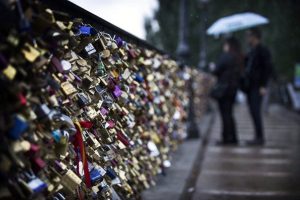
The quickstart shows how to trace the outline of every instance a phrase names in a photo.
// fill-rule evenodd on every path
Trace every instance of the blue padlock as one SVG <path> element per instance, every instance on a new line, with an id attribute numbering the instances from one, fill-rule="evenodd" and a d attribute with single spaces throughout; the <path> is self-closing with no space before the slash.
<path id="1" fill-rule="evenodd" d="M 116 178 L 117 176 L 116 172 L 110 167 L 107 167 L 106 172 L 106 173 L 112 180 Z"/>
<path id="2" fill-rule="evenodd" d="M 79 29 L 81 35 L 93 35 L 97 34 L 97 32 L 95 28 L 87 26 L 80 26 Z"/>
<path id="3" fill-rule="evenodd" d="M 23 133 L 27 130 L 29 126 L 27 122 L 21 117 L 17 115 L 15 115 L 14 118 L 14 126 L 10 129 L 9 133 L 9 137 L 12 139 L 16 140 L 20 138 Z"/>
<path id="4" fill-rule="evenodd" d="M 138 74 L 136 74 L 135 77 L 135 81 L 139 82 L 140 83 L 144 81 L 143 77 Z"/>
<path id="5" fill-rule="evenodd" d="M 117 45 L 119 48 L 122 47 L 123 43 L 123 40 L 119 37 L 116 38 Z"/>
<path id="6" fill-rule="evenodd" d="M 91 181 L 94 186 L 95 184 L 102 181 L 103 180 L 103 176 L 102 178 L 101 173 L 98 169 L 94 168 L 90 171 L 90 173 Z"/>
<path id="7" fill-rule="evenodd" d="M 35 178 L 29 182 L 28 183 L 29 188 L 35 193 L 37 193 L 42 192 L 46 187 L 47 189 L 47 184 L 40 179 L 39 178 Z"/>

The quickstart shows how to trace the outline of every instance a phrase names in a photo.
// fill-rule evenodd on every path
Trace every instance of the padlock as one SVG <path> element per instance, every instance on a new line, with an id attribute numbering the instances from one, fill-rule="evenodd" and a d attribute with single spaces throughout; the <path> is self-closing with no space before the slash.
<path id="1" fill-rule="evenodd" d="M 29 44 L 27 42 L 24 46 L 23 50 L 22 51 L 22 52 L 24 56 L 29 62 L 33 63 L 38 57 L 39 55 L 40 57 L 40 52 Z"/>
<path id="2" fill-rule="evenodd" d="M 117 37 L 116 40 L 117 45 L 119 48 L 123 46 L 124 45 L 124 41 L 120 38 L 122 37 Z"/>
<path id="3" fill-rule="evenodd" d="M 93 35 L 97 34 L 97 32 L 95 28 L 87 26 L 80 26 L 79 29 L 79 34 L 82 35 L 86 35 L 90 36 L 88 35 Z"/>
<path id="4" fill-rule="evenodd" d="M 100 171 L 98 169 L 94 168 L 93 167 L 90 171 L 90 174 L 92 185 L 95 185 L 99 183 L 103 180 L 103 176 L 102 176 Z"/>
<path id="5" fill-rule="evenodd" d="M 13 119 L 14 119 L 14 123 L 12 128 L 10 129 L 8 134 L 9 138 L 14 139 L 12 140 L 16 140 L 19 139 L 22 135 L 29 127 L 28 123 L 26 122 L 25 118 L 20 115 L 15 115 Z"/>
<path id="6" fill-rule="evenodd" d="M 115 69 L 110 72 L 113 78 L 118 79 L 119 75 L 118 71 Z"/>
<path id="7" fill-rule="evenodd" d="M 64 186 L 64 187 L 68 188 L 71 193 L 75 193 L 76 189 L 80 186 L 82 182 L 81 178 L 76 175 L 73 171 L 69 169 L 61 178 L 61 182 Z"/>
<path id="8" fill-rule="evenodd" d="M 95 149 L 99 148 L 101 145 L 100 144 L 93 134 L 86 132 L 87 134 L 87 140 L 91 146 L 92 147 Z"/>
<path id="9" fill-rule="evenodd" d="M 39 178 L 36 178 L 32 179 L 32 180 L 28 182 L 28 186 L 34 193 L 38 193 L 41 192 L 47 188 L 47 184 L 40 179 Z"/>
<path id="10" fill-rule="evenodd" d="M 13 80 L 15 77 L 17 73 L 17 71 L 12 65 L 8 65 L 2 72 L 9 80 Z"/>
<path id="11" fill-rule="evenodd" d="M 70 71 L 72 67 L 70 62 L 66 60 L 61 60 L 62 71 L 65 73 Z"/>
<path id="12" fill-rule="evenodd" d="M 91 54 L 96 53 L 96 51 L 94 47 L 90 42 L 85 48 L 85 50 L 88 55 L 93 55 Z"/>
<path id="13" fill-rule="evenodd" d="M 102 116 L 106 116 L 109 112 L 106 108 L 102 107 L 101 106 L 100 112 Z"/>
<path id="14" fill-rule="evenodd" d="M 96 73 L 97 75 L 101 77 L 106 76 L 107 76 L 107 73 L 104 65 L 102 61 L 99 61 L 97 66 Z"/>
<path id="15" fill-rule="evenodd" d="M 31 146 L 30 142 L 27 141 L 27 140 L 24 140 L 20 141 L 16 141 L 12 144 L 12 148 L 15 153 L 21 152 L 25 152 L 29 151 Z"/>
<path id="16" fill-rule="evenodd" d="M 95 108 L 90 107 L 85 108 L 87 109 L 86 113 L 89 117 L 89 118 L 93 120 L 93 119 L 97 117 L 99 113 L 94 109 Z"/>
<path id="17" fill-rule="evenodd" d="M 84 107 L 88 105 L 91 101 L 89 97 L 87 97 L 89 96 L 83 93 L 78 93 L 77 96 L 78 99 L 77 102 L 80 107 Z"/>
<path id="18" fill-rule="evenodd" d="M 108 187 L 107 183 L 103 182 L 98 186 L 98 188 L 100 192 L 101 197 L 105 199 L 109 199 L 111 195 L 111 190 L 109 186 Z"/>
<path id="19" fill-rule="evenodd" d="M 125 146 L 129 146 L 130 144 L 129 140 L 128 139 L 124 134 L 124 132 L 123 134 L 120 130 L 119 132 L 118 130 L 117 135 L 118 140 L 122 142 Z"/>
<path id="20" fill-rule="evenodd" d="M 102 96 L 103 101 L 103 105 L 108 108 L 109 108 L 113 105 L 114 101 L 112 97 L 106 92 L 103 92 L 101 98 Z"/>
<path id="21" fill-rule="evenodd" d="M 32 171 L 33 170 L 29 170 L 19 175 L 18 182 L 24 189 L 24 191 L 27 191 L 27 196 L 32 196 L 37 195 L 37 194 L 42 192 L 47 188 L 47 184 L 35 175 Z"/>
<path id="22" fill-rule="evenodd" d="M 68 96 L 77 92 L 77 90 L 70 82 L 66 81 L 66 82 L 61 83 L 61 87 L 63 92 L 64 92 L 64 94 Z"/>
<path id="23" fill-rule="evenodd" d="M 128 68 L 126 68 L 124 72 L 123 72 L 121 76 L 122 76 L 122 78 L 126 80 L 127 79 L 128 79 L 131 74 Z"/>
<path id="24" fill-rule="evenodd" d="M 70 62 L 65 60 L 61 60 L 61 61 L 57 58 L 53 56 L 51 60 L 51 62 L 58 72 L 62 73 L 66 73 L 70 71 L 72 67 Z"/>
<path id="25" fill-rule="evenodd" d="M 116 179 L 117 178 L 117 174 L 116 173 L 111 167 L 107 167 L 106 170 L 106 175 L 112 180 Z"/>
<path id="26" fill-rule="evenodd" d="M 116 98 L 120 97 L 122 95 L 122 91 L 118 85 L 117 84 L 114 88 L 114 89 L 113 93 Z"/>

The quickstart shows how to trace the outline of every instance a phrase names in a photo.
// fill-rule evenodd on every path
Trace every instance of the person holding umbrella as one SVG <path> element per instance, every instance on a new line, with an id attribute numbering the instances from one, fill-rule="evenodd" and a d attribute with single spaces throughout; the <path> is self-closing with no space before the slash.
<path id="1" fill-rule="evenodd" d="M 223 45 L 223 51 L 215 67 L 212 67 L 212 72 L 217 78 L 217 82 L 215 86 L 211 92 L 211 96 L 216 99 L 219 107 L 220 114 L 222 121 L 222 140 L 217 143 L 223 145 L 233 145 L 238 144 L 235 122 L 233 115 L 233 110 L 235 99 L 236 94 L 239 86 L 240 74 L 242 68 L 244 64 L 244 57 L 242 53 L 239 41 L 235 37 L 231 37 L 226 39 Z"/>
<path id="2" fill-rule="evenodd" d="M 268 49 L 262 45 L 261 40 L 261 32 L 256 28 L 252 28 L 262 25 L 268 24 L 270 20 L 256 13 L 247 12 L 245 13 L 240 13 L 225 17 L 219 19 L 210 26 L 207 31 L 207 35 L 213 35 L 217 37 L 223 34 L 230 34 L 233 32 L 248 29 L 247 34 L 247 42 L 250 47 L 250 51 L 246 57 L 246 62 L 242 80 L 240 84 L 241 89 L 246 93 L 249 107 L 249 110 L 252 117 L 256 132 L 254 140 L 246 142 L 250 145 L 260 145 L 264 144 L 265 140 L 263 130 L 263 126 L 261 110 L 262 99 L 266 92 L 266 87 L 269 80 L 270 76 L 273 71 L 270 53 Z"/>
<path id="3" fill-rule="evenodd" d="M 262 45 L 261 38 L 261 32 L 256 28 L 252 28 L 246 32 L 247 43 L 250 47 L 250 51 L 246 57 L 246 62 L 244 74 L 244 78 L 242 82 L 242 90 L 246 93 L 249 109 L 255 128 L 255 139 L 246 143 L 252 145 L 263 145 L 265 141 L 263 127 L 261 108 L 263 96 L 266 94 L 266 89 L 270 76 L 272 73 L 272 67 L 271 56 L 270 52 L 267 48 Z"/>

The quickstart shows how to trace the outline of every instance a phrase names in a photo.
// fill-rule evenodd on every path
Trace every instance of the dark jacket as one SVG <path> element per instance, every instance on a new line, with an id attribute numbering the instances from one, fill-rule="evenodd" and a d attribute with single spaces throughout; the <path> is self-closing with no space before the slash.
<path id="1" fill-rule="evenodd" d="M 240 78 L 240 67 L 237 60 L 236 56 L 230 53 L 222 53 L 217 63 L 216 68 L 213 72 L 217 77 L 218 81 L 217 79 L 218 84 L 226 85 L 228 91 L 233 91 L 234 93 L 236 89 L 237 90 Z"/>
<path id="2" fill-rule="evenodd" d="M 247 78 L 249 88 L 253 88 L 266 87 L 267 84 L 270 77 L 273 72 L 273 69 L 271 59 L 271 55 L 268 49 L 260 44 L 254 48 L 250 51 L 246 57 L 245 76 L 246 80 Z"/>

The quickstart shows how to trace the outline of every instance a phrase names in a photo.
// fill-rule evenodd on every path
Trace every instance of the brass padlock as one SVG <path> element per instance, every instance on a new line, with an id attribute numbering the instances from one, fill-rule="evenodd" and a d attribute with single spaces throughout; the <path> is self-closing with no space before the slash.
<path id="1" fill-rule="evenodd" d="M 15 77 L 17 73 L 17 71 L 12 65 L 8 65 L 2 72 L 9 80 L 13 80 Z"/>
<path id="2" fill-rule="evenodd" d="M 70 82 L 66 81 L 66 82 L 61 83 L 61 87 L 63 92 L 64 92 L 64 94 L 68 96 L 77 92 L 77 90 Z"/>
<path id="3" fill-rule="evenodd" d="M 37 58 L 37 57 L 41 55 L 39 51 L 35 48 L 33 47 L 28 43 L 27 42 L 24 46 L 24 49 L 23 47 L 22 52 L 25 58 L 30 62 L 34 62 Z"/>
<path id="4" fill-rule="evenodd" d="M 77 188 L 79 187 L 77 186 L 80 186 L 82 182 L 81 178 L 76 175 L 73 171 L 69 169 L 61 178 L 61 182 L 65 188 L 67 188 L 71 193 L 75 193 Z"/>

